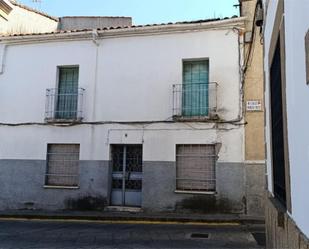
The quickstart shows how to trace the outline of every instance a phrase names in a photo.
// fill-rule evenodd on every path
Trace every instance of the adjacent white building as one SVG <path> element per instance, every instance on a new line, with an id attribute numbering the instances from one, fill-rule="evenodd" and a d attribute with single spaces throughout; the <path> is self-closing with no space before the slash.
<path id="1" fill-rule="evenodd" d="M 9 36 L 1 37 L 2 71 L 0 77 L 0 209 L 101 209 L 107 206 L 137 206 L 146 211 L 185 211 L 212 213 L 228 213 L 247 214 L 246 201 L 247 188 L 254 185 L 247 184 L 255 178 L 254 174 L 247 174 L 244 162 L 244 128 L 242 103 L 242 32 L 245 18 L 232 18 L 161 25 L 137 26 L 69 32 L 60 31 L 48 34 Z"/>
<path id="2" fill-rule="evenodd" d="M 267 113 L 266 118 L 268 195 L 266 209 L 267 240 L 268 248 L 308 248 L 309 226 L 309 200 L 307 196 L 309 185 L 308 179 L 309 171 L 309 159 L 308 155 L 309 141 L 309 134 L 307 130 L 308 115 L 302 112 L 302 108 L 309 105 L 309 90 L 308 86 L 309 78 L 309 2 L 305 0 L 294 1 L 290 0 L 264 1 L 265 18 L 264 25 L 264 55 L 265 85 L 266 89 L 265 96 Z"/>
<path id="3" fill-rule="evenodd" d="M 59 19 L 51 16 L 47 14 L 28 7 L 20 4 L 13 0 L 0 0 L 0 35 L 9 34 L 19 34 L 47 32 L 51 32 L 57 30 L 58 26 Z"/>

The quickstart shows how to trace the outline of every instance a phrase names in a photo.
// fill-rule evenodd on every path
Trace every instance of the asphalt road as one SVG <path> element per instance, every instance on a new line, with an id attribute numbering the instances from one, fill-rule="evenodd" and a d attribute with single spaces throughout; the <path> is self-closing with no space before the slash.
<path id="1" fill-rule="evenodd" d="M 171 248 L 184 248 L 188 249 L 209 248 L 223 249 L 226 248 L 264 248 L 258 245 L 251 232 L 246 228 L 240 226 L 204 225 L 162 224 L 140 224 L 128 223 L 124 224 L 112 223 L 86 222 L 62 221 L 31 221 L 9 220 L 0 220 L 0 249 L 86 249 L 107 249 L 126 248 L 135 249 L 158 248 L 164 249 Z M 262 235 L 262 229 L 256 230 L 252 229 Z"/>

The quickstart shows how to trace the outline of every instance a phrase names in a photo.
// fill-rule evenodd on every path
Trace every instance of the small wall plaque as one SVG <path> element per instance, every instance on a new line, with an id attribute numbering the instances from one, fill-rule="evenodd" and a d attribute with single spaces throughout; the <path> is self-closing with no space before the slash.
<path id="1" fill-rule="evenodd" d="M 246 103 L 246 110 L 249 111 L 262 111 L 262 101 L 260 100 L 248 100 Z"/>

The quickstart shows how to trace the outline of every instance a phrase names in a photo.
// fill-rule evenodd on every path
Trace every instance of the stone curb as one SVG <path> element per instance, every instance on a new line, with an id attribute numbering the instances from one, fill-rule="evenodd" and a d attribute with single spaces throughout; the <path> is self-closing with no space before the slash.
<path id="1" fill-rule="evenodd" d="M 192 215 L 188 216 L 167 214 L 163 215 L 153 215 L 125 213 L 121 214 L 109 213 L 84 214 L 80 213 L 79 214 L 44 213 L 24 213 L 0 213 L 0 219 L 30 219 L 55 220 L 60 219 L 64 220 L 99 221 L 136 221 L 143 222 L 141 221 L 156 222 L 174 222 L 187 223 L 191 222 L 202 223 L 240 223 L 241 225 L 252 224 L 263 225 L 265 222 L 262 217 L 228 216 L 217 216 L 205 215 L 204 217 L 200 215 L 196 216 Z"/>

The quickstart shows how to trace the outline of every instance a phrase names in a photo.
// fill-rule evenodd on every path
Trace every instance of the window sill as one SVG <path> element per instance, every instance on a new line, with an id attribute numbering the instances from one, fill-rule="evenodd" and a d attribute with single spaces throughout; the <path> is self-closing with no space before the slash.
<path id="1" fill-rule="evenodd" d="M 46 118 L 45 121 L 47 123 L 80 123 L 82 122 L 82 118 L 70 119 L 62 119 L 50 118 Z"/>
<path id="2" fill-rule="evenodd" d="M 200 121 L 198 122 L 205 121 L 215 121 L 219 119 L 218 115 L 216 114 L 211 114 L 207 116 L 191 116 L 175 115 L 173 116 L 173 120 L 186 122 L 187 121 Z"/>
<path id="3" fill-rule="evenodd" d="M 46 189 L 70 189 L 74 190 L 75 189 L 79 189 L 79 186 L 59 186 L 47 185 L 42 186 Z"/>
<path id="4" fill-rule="evenodd" d="M 195 191 L 179 190 L 175 190 L 174 193 L 179 194 L 192 194 L 207 195 L 214 195 L 218 193 L 215 191 Z"/>

